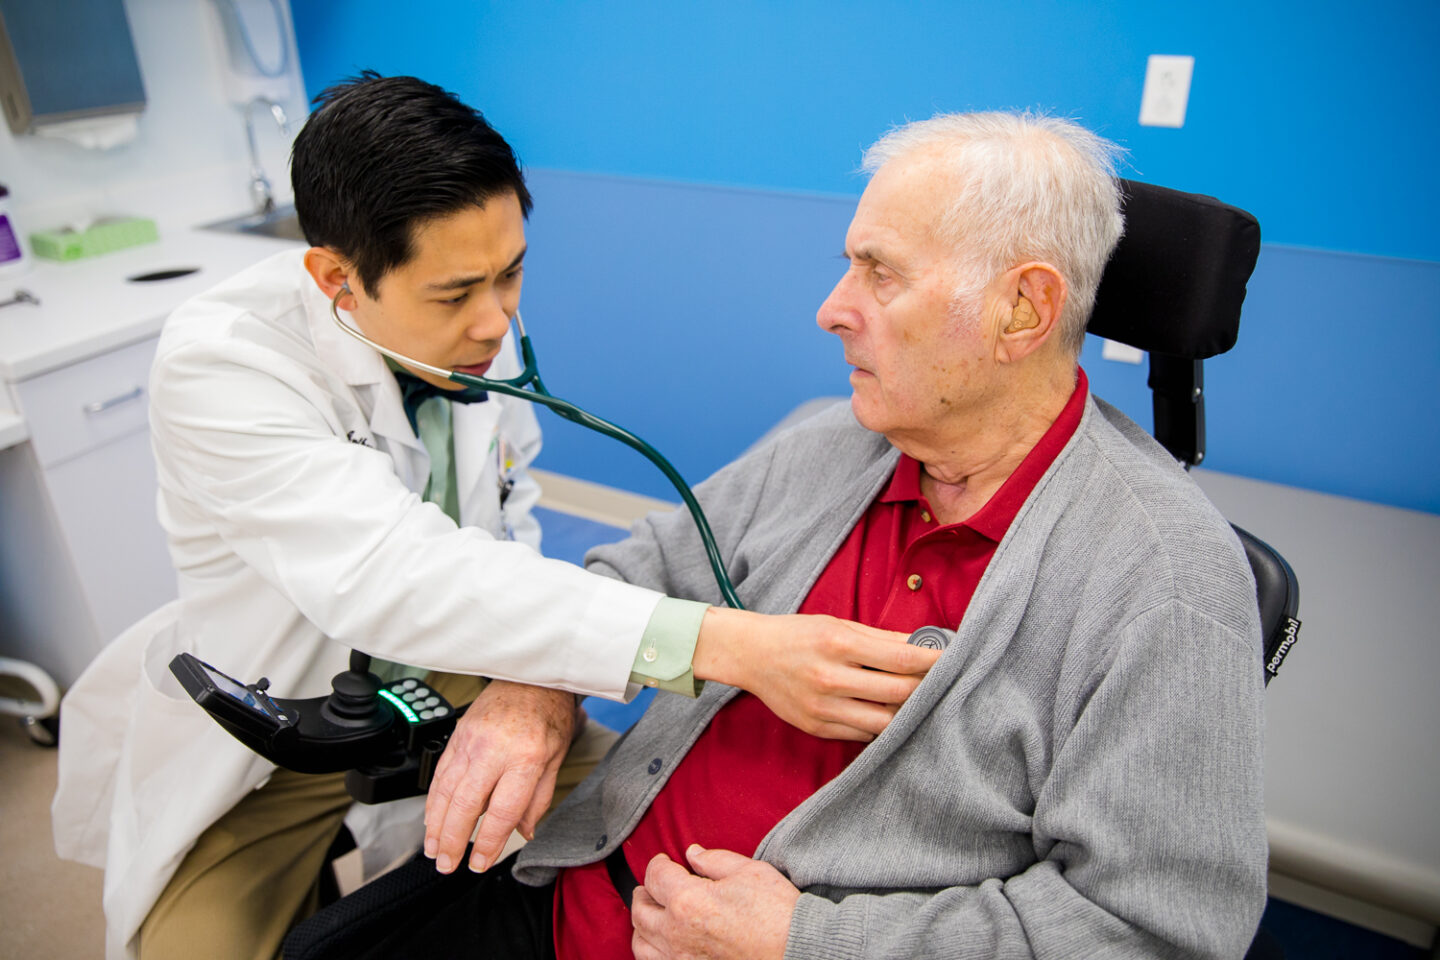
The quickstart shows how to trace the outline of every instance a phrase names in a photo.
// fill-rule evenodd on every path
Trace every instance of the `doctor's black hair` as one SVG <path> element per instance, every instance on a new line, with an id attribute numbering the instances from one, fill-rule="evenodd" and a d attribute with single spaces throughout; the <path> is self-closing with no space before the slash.
<path id="1" fill-rule="evenodd" d="M 412 77 L 383 77 L 371 69 L 324 90 L 314 101 L 315 109 L 292 144 L 291 173 L 297 217 L 309 245 L 333 247 L 352 263 L 364 290 L 374 298 L 378 283 L 388 272 L 409 262 L 414 255 L 413 239 L 417 226 L 513 191 L 527 219 L 533 203 L 512 148 L 480 113 L 441 88 Z"/>

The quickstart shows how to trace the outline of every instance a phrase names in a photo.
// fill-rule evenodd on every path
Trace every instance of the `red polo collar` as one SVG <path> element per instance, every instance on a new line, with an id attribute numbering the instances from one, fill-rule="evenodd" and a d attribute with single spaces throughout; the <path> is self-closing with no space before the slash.
<path id="1" fill-rule="evenodd" d="M 1077 367 L 1077 384 L 1065 406 L 1055 421 L 988 502 L 971 516 L 957 525 L 966 526 L 997 544 L 1002 539 L 1022 505 L 1078 427 L 1088 395 L 1088 379 L 1083 369 Z M 923 502 L 920 486 L 920 462 L 902 452 L 890 483 L 878 499 L 881 503 Z"/>

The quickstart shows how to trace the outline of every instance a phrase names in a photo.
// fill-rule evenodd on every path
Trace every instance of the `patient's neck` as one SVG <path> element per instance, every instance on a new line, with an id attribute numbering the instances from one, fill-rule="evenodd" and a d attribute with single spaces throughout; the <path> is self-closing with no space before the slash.
<path id="1" fill-rule="evenodd" d="M 956 415 L 931 437 L 902 438 L 891 442 L 921 463 L 920 488 L 939 524 L 950 524 L 967 520 L 990 500 L 1059 417 L 1076 386 L 1074 366 L 1024 383 L 1016 382 L 977 409 Z"/>

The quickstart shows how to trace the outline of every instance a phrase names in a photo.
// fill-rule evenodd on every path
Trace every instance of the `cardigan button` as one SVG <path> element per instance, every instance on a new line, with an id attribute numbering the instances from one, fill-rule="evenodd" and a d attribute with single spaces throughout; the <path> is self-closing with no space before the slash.
<path id="1" fill-rule="evenodd" d="M 608 842 L 608 834 L 602 834 L 597 841 L 595 845 L 595 849 L 597 852 L 603 849 Z"/>
<path id="2" fill-rule="evenodd" d="M 663 765 L 662 759 L 657 757 L 652 760 L 648 765 L 647 770 L 650 775 L 655 775 L 660 771 Z"/>
<path id="3" fill-rule="evenodd" d="M 918 591 L 921 587 L 923 583 L 922 577 L 918 574 L 911 574 L 906 581 L 907 587 L 912 591 Z"/>

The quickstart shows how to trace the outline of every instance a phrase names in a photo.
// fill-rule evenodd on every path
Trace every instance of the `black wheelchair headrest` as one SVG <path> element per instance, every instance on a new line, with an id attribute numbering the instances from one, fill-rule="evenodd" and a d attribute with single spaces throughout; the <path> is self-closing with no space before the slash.
<path id="1" fill-rule="evenodd" d="M 1121 180 L 1126 230 L 1105 270 L 1087 331 L 1154 353 L 1196 360 L 1223 353 L 1235 345 L 1247 282 L 1255 266 L 1260 246 L 1259 224 L 1251 214 L 1212 198 L 1129 180 Z"/>

